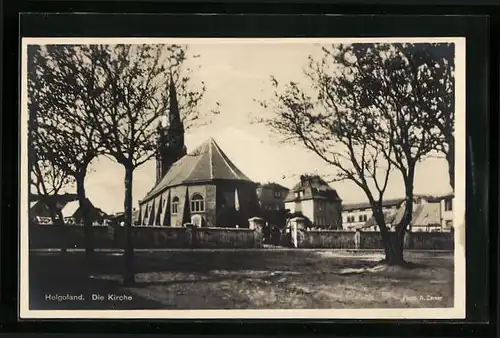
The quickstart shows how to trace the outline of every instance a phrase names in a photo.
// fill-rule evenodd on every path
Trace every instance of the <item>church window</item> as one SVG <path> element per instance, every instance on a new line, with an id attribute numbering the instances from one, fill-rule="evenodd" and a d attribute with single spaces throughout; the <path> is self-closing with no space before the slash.
<path id="1" fill-rule="evenodd" d="M 203 197 L 199 194 L 195 194 L 192 196 L 191 203 L 191 211 L 194 212 L 203 212 L 204 210 L 204 202 Z"/>
<path id="2" fill-rule="evenodd" d="M 179 199 L 178 197 L 174 197 L 172 200 L 172 214 L 176 214 L 178 213 L 178 209 Z"/>

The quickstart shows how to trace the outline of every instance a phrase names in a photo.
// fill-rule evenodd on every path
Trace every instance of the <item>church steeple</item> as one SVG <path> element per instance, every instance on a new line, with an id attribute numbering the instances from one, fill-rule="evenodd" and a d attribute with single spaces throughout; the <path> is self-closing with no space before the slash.
<path id="1" fill-rule="evenodd" d="M 171 76 L 168 87 L 169 106 L 167 114 L 164 119 L 164 123 L 159 123 L 157 130 L 157 147 L 158 147 L 156 159 L 156 184 L 160 181 L 168 171 L 172 165 L 186 154 L 186 148 L 184 142 L 184 126 L 181 120 L 175 84 Z"/>

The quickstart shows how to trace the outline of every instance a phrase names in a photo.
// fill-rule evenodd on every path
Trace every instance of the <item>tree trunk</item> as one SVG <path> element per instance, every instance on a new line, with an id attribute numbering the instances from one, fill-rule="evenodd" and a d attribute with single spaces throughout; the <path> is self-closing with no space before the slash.
<path id="1" fill-rule="evenodd" d="M 126 285 L 132 285 L 135 283 L 134 266 L 134 257 L 132 218 L 132 192 L 133 172 L 133 168 L 130 166 L 125 166 L 125 188 L 124 211 L 125 224 L 124 228 L 125 234 L 124 260 L 123 283 Z"/>
<path id="2" fill-rule="evenodd" d="M 84 185 L 84 175 L 78 175 L 75 177 L 77 188 L 77 194 L 79 202 L 80 212 L 83 224 L 84 232 L 84 238 L 86 258 L 90 264 L 94 251 L 94 244 L 92 222 L 90 218 L 90 207 L 89 202 L 87 199 L 86 193 Z"/>
<path id="3" fill-rule="evenodd" d="M 454 167 L 455 165 L 454 160 L 455 150 L 454 137 L 452 136 L 447 139 L 448 147 L 448 149 L 446 153 L 445 152 L 447 163 L 448 161 L 449 177 L 449 183 L 454 192 L 454 183 L 455 178 Z"/>
<path id="4" fill-rule="evenodd" d="M 390 265 L 404 265 L 405 263 L 403 257 L 403 250 L 404 238 L 400 239 L 397 233 L 392 233 L 388 230 L 386 226 L 385 217 L 381 208 L 381 207 L 373 209 L 373 214 L 376 222 L 381 232 L 381 238 L 384 249 L 385 257 L 382 262 L 382 263 Z"/>
<path id="5" fill-rule="evenodd" d="M 407 177 L 405 177 L 405 212 L 399 224 L 397 225 L 394 233 L 388 232 L 387 241 L 385 245 L 389 248 L 386 254 L 385 263 L 389 265 L 406 265 L 403 254 L 404 250 L 404 239 L 412 220 L 413 214 L 413 193 L 414 171 L 414 167 L 410 167 L 408 173 Z"/>
<path id="6" fill-rule="evenodd" d="M 52 201 L 50 197 L 46 199 L 49 201 L 46 204 L 46 205 L 49 210 L 49 214 L 53 225 L 58 225 L 57 214 L 56 208 L 55 204 L 53 200 Z"/>

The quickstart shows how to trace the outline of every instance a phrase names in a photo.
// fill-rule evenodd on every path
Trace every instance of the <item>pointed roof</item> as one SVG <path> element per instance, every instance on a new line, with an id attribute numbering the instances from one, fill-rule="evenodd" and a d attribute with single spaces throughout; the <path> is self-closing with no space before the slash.
<path id="1" fill-rule="evenodd" d="M 64 218 L 65 217 L 73 217 L 78 209 L 79 209 L 80 205 L 79 206 L 79 201 L 69 201 L 71 202 L 66 203 L 64 207 L 62 208 L 61 212 Z"/>
<path id="2" fill-rule="evenodd" d="M 179 107 L 178 103 L 176 90 L 174 81 L 171 76 L 169 86 L 169 122 L 169 130 L 174 130 L 177 132 L 184 132 L 184 127 L 180 117 Z"/>
<path id="3" fill-rule="evenodd" d="M 320 199 L 336 201 L 342 201 L 336 190 L 329 186 L 327 182 L 318 175 L 301 175 L 300 180 L 289 192 L 286 198 L 285 197 L 285 202 L 300 200 L 315 199 Z M 301 191 L 302 193 L 300 197 L 296 197 L 294 193 Z"/>
<path id="4" fill-rule="evenodd" d="M 147 194 L 143 200 L 147 200 L 160 193 L 169 187 L 198 182 L 208 182 L 214 180 L 238 180 L 252 182 L 247 176 L 240 171 L 221 149 L 212 137 L 211 137 L 191 153 L 189 153 L 173 164 L 169 171 L 151 191 Z"/>

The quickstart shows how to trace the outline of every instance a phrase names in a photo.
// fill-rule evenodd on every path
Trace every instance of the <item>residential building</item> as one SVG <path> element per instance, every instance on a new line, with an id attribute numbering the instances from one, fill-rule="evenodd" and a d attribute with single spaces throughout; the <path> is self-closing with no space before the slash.
<path id="1" fill-rule="evenodd" d="M 455 199 L 453 194 L 449 194 L 442 197 L 440 201 L 441 217 L 441 222 L 443 230 L 448 230 L 448 231 L 453 228 L 453 217 L 454 203 Z"/>
<path id="2" fill-rule="evenodd" d="M 34 223 L 41 224 L 53 224 L 53 221 L 62 224 L 71 224 L 82 225 L 82 214 L 77 194 L 64 194 L 62 195 L 43 196 L 37 195 L 30 195 L 30 218 Z M 87 203 L 89 204 L 89 216 L 91 221 L 96 225 L 101 224 L 106 215 L 103 211 L 97 208 L 87 199 Z"/>
<path id="3" fill-rule="evenodd" d="M 342 229 L 342 222 L 341 209 L 342 201 L 337 192 L 332 188 L 319 175 L 302 175 L 299 182 L 290 190 L 285 200 L 285 206 L 291 213 L 303 215 L 313 227 L 328 229 Z"/>
<path id="4" fill-rule="evenodd" d="M 279 211 L 285 209 L 285 200 L 289 193 L 289 189 L 279 184 L 270 182 L 265 184 L 259 184 L 257 188 L 257 195 L 261 209 L 264 211 Z"/>
<path id="5" fill-rule="evenodd" d="M 260 207 L 260 215 L 268 225 L 276 227 L 280 230 L 286 226 L 287 214 L 285 207 L 285 200 L 289 193 L 289 189 L 279 184 L 270 182 L 265 184 L 259 184 L 257 188 L 257 195 Z"/>
<path id="6" fill-rule="evenodd" d="M 436 197 L 432 196 L 416 194 L 413 200 L 413 204 L 412 219 L 408 231 L 419 232 L 449 231 L 453 224 L 453 201 L 454 199 L 452 195 L 448 195 Z M 343 211 L 344 222 L 347 218 L 348 223 L 343 228 L 347 230 L 378 231 L 379 229 L 372 215 L 371 209 L 366 206 L 369 204 L 356 204 L 354 205 L 345 205 Z M 386 225 L 390 230 L 394 230 L 401 221 L 405 211 L 405 200 L 401 199 L 388 200 L 383 202 L 383 207 Z M 364 222 L 364 218 L 359 215 L 370 214 L 368 221 Z M 356 220 L 356 216 L 359 217 L 357 222 L 351 222 Z"/>
<path id="7" fill-rule="evenodd" d="M 372 211 L 370 203 L 366 202 L 367 203 L 356 203 L 346 204 L 342 206 L 343 229 L 350 230 L 362 229 L 367 230 L 376 228 L 375 222 L 372 219 Z M 383 211 L 386 218 L 386 225 L 391 225 L 392 217 L 403 203 L 404 199 L 400 198 L 396 199 L 388 199 L 383 201 L 382 204 Z M 371 222 L 367 225 L 368 220 Z"/>

